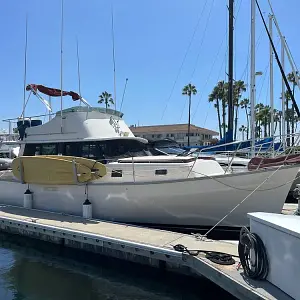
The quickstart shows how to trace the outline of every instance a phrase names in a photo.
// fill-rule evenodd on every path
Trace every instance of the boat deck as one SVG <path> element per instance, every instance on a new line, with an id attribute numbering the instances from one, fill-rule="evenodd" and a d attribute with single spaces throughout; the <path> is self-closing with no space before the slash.
<path id="1" fill-rule="evenodd" d="M 196 256 L 183 253 L 174 250 L 173 246 L 180 243 L 190 249 L 195 249 L 228 253 L 237 256 L 237 241 L 220 241 L 205 239 L 200 239 L 196 236 L 161 230 L 145 228 L 129 225 L 84 218 L 68 215 L 36 210 L 30 210 L 19 207 L 0 205 L 0 230 L 11 233 L 40 239 L 70 247 L 77 248 L 148 265 L 195 276 L 204 276 L 240 299 L 292 299 L 276 287 L 266 281 L 254 281 L 245 277 L 242 269 L 237 270 L 239 258 L 235 257 L 236 263 L 229 266 L 216 264 L 207 259 L 203 252 Z"/>

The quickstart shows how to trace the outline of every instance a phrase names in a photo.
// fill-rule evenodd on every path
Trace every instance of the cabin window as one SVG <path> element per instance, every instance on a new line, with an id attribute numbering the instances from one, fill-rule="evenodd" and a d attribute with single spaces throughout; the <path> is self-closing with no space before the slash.
<path id="1" fill-rule="evenodd" d="M 35 156 L 37 152 L 39 156 L 40 152 L 40 145 L 36 144 L 27 144 L 25 145 L 24 154 L 22 155 L 27 156 Z"/>
<path id="2" fill-rule="evenodd" d="M 74 142 L 70 142 L 68 143 L 64 143 L 63 147 L 64 151 L 63 150 L 63 155 L 70 156 L 79 156 L 80 158 L 81 154 L 80 156 L 78 152 L 79 144 L 80 143 Z"/>
<path id="3" fill-rule="evenodd" d="M 122 177 L 122 170 L 112 170 L 111 175 L 111 177 Z"/>
<path id="4" fill-rule="evenodd" d="M 46 155 L 57 155 L 58 153 L 58 144 L 56 143 L 52 143 L 54 144 L 26 144 L 25 147 L 24 152 L 24 156 Z"/>
<path id="5" fill-rule="evenodd" d="M 91 142 L 87 143 L 82 143 L 81 146 L 81 151 L 79 152 L 83 153 L 80 155 L 85 158 L 96 159 L 94 160 L 100 159 L 100 149 L 98 143 L 94 142 Z"/>
<path id="6" fill-rule="evenodd" d="M 58 144 L 42 144 L 41 147 L 41 154 L 44 155 L 57 155 L 58 153 Z"/>
<path id="7" fill-rule="evenodd" d="M 155 175 L 167 175 L 167 169 L 158 169 L 160 170 L 155 170 Z"/>

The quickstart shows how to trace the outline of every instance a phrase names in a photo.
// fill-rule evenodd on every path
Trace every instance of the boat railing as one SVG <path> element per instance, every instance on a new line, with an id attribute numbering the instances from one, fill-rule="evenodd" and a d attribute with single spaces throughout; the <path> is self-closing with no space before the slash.
<path id="1" fill-rule="evenodd" d="M 220 145 L 213 145 L 206 147 L 202 149 L 197 149 L 189 153 L 198 153 L 197 158 L 202 154 L 206 152 L 216 154 L 220 154 L 228 156 L 230 159 L 226 172 L 231 168 L 234 158 L 239 157 L 244 157 L 250 159 L 257 156 L 264 157 L 276 157 L 280 155 L 286 155 L 287 157 L 292 154 L 300 153 L 300 133 L 293 133 L 286 135 L 277 135 L 271 138 L 266 137 L 262 139 L 255 141 L 254 148 L 252 144 L 252 140 L 236 141 Z M 217 150 L 221 148 L 225 149 L 228 148 L 233 148 L 233 150 L 224 150 L 226 151 Z M 249 146 L 245 147 L 248 142 Z"/>

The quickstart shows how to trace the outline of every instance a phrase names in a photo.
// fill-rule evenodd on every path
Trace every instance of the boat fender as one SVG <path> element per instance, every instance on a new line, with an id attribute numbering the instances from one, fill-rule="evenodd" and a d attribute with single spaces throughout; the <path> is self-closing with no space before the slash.
<path id="1" fill-rule="evenodd" d="M 33 194 L 29 189 L 29 188 L 25 191 L 24 195 L 24 199 L 23 204 L 24 208 L 28 209 L 32 209 L 33 203 Z"/>
<path id="2" fill-rule="evenodd" d="M 92 203 L 87 199 L 86 199 L 83 204 L 83 218 L 90 219 L 92 218 Z"/>

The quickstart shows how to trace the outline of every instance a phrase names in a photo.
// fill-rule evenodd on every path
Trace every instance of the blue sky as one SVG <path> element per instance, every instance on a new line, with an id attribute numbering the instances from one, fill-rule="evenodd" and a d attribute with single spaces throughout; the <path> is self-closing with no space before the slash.
<path id="1" fill-rule="evenodd" d="M 78 38 L 81 73 L 81 94 L 93 105 L 97 105 L 98 95 L 103 91 L 113 92 L 113 73 L 111 27 L 111 7 L 113 3 L 114 14 L 117 90 L 117 109 L 119 109 L 125 81 L 128 77 L 128 85 L 122 109 L 126 123 L 145 125 L 187 122 L 187 111 L 186 98 L 181 95 L 181 88 L 191 81 L 198 88 L 198 94 L 193 98 L 192 111 L 192 122 L 197 125 L 217 130 L 217 117 L 214 107 L 208 104 L 208 95 L 217 81 L 225 79 L 227 32 L 227 0 L 145 0 L 141 1 L 135 0 L 120 1 L 114 0 L 64 0 L 63 71 L 63 89 L 78 91 L 77 61 L 76 54 L 76 38 Z M 1 104 L 0 119 L 21 115 L 23 99 L 25 29 L 25 18 L 28 13 L 28 26 L 27 83 L 37 83 L 52 87 L 60 88 L 60 44 L 61 0 L 4 0 L 2 4 L 0 23 L 1 43 L 0 66 Z M 250 28 L 250 0 L 235 0 L 235 79 L 248 81 L 248 70 L 247 66 Z M 296 63 L 300 60 L 299 44 L 298 17 L 300 3 L 296 0 L 290 0 L 288 7 L 283 0 L 272 0 L 273 7 L 281 29 L 287 40 Z M 266 34 L 263 30 L 261 19 L 257 13 L 256 38 L 257 42 L 256 69 L 265 73 L 257 79 L 257 102 L 268 103 L 268 67 L 269 47 Z M 26 112 L 27 116 L 45 113 L 45 108 L 36 97 L 31 97 Z M 278 109 L 281 84 L 281 79 L 275 62 L 275 102 Z M 259 0 L 266 19 L 269 12 L 267 0 Z M 64 109 L 75 104 L 68 96 L 64 98 Z M 54 111 L 58 110 L 60 106 L 59 99 L 52 99 Z M 279 53 L 278 36 L 276 32 L 273 37 Z M 242 112 L 239 124 L 245 124 L 244 117 Z M 192 41 L 193 32 L 198 21 L 199 25 Z M 0 128 L 6 128 L 5 123 L 0 123 Z M 186 58 L 183 64 L 183 58 L 187 52 Z M 188 46 L 192 39 L 188 53 Z M 244 96 L 248 98 L 248 91 Z M 288 64 L 286 70 L 290 71 Z"/>

